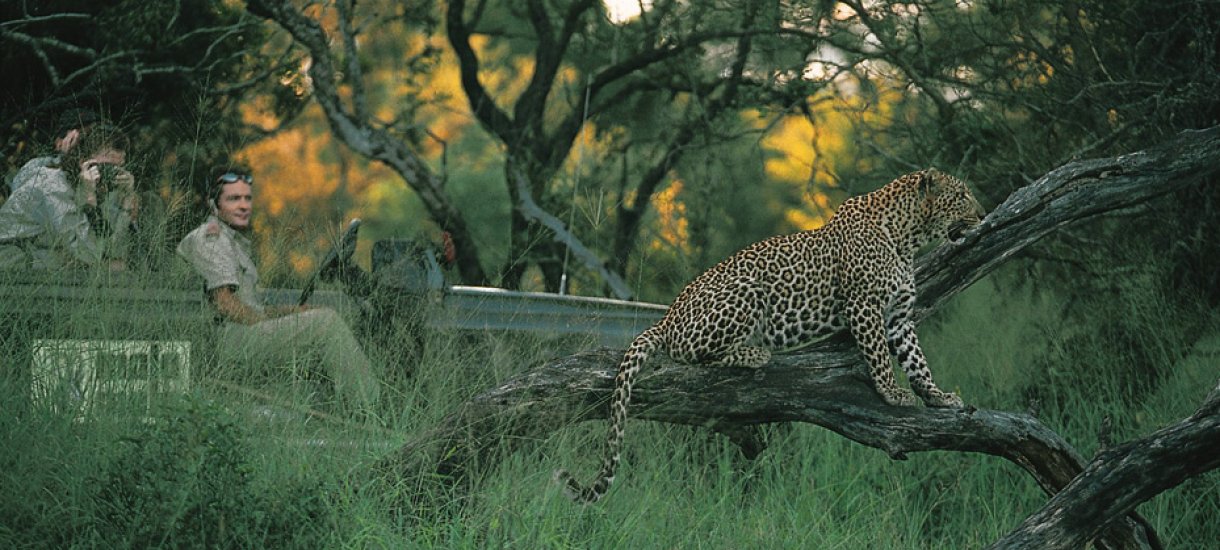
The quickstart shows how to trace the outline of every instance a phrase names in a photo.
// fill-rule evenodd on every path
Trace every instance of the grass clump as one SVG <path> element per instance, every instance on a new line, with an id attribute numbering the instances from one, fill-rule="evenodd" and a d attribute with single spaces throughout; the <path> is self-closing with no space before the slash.
<path id="1" fill-rule="evenodd" d="M 26 420 L 5 426 L 9 441 L 22 447 L 7 446 L 4 455 L 6 496 L 0 506 L 5 515 L 0 540 L 4 547 L 66 547 L 81 546 L 205 548 L 327 546 L 338 531 L 332 497 L 335 482 L 304 475 L 275 479 L 266 476 L 251 454 L 249 433 L 229 410 L 199 395 L 187 395 L 163 405 L 152 417 L 115 422 L 66 420 L 33 413 Z"/>
<path id="2" fill-rule="evenodd" d="M 329 524 L 330 509 L 323 486 L 306 481 L 274 487 L 257 477 L 246 442 L 248 435 L 232 414 L 213 402 L 197 396 L 187 396 L 118 441 L 113 456 L 97 480 L 94 521 L 90 534 L 103 542 L 119 546 L 199 548 L 322 542 L 327 536 L 323 526 Z"/>

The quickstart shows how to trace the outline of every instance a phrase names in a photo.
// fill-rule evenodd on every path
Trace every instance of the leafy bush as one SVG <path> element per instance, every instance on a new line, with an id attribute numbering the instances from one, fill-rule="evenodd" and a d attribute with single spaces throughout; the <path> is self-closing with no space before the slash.
<path id="1" fill-rule="evenodd" d="M 135 547 L 168 546 L 183 548 L 264 546 L 272 542 L 312 545 L 306 540 L 294 540 L 299 536 L 307 538 L 317 534 L 302 530 L 318 525 L 328 512 L 324 491 L 307 483 L 290 484 L 271 491 L 256 484 L 243 429 L 232 415 L 214 403 L 194 395 L 168 407 L 165 414 L 120 440 L 118 450 L 97 484 L 93 536 L 109 543 Z"/>

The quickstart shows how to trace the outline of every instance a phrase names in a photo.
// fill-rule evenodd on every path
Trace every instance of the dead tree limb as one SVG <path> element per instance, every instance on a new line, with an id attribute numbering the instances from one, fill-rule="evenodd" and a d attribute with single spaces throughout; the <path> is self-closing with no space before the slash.
<path id="1" fill-rule="evenodd" d="M 526 218 L 542 225 L 551 231 L 556 241 L 562 244 L 588 268 L 599 274 L 618 299 L 629 300 L 633 294 L 629 286 L 619 273 L 612 270 L 590 249 L 557 217 L 541 208 L 533 198 L 528 181 L 524 173 L 517 171 L 511 176 L 517 189 L 518 204 L 514 206 Z"/>
<path id="2" fill-rule="evenodd" d="M 771 363 L 756 371 L 678 366 L 663 360 L 652 361 L 633 389 L 632 418 L 702 426 L 733 433 L 739 427 L 774 422 L 805 422 L 820 425 L 860 443 L 883 450 L 897 460 L 914 451 L 941 450 L 983 453 L 1002 457 L 1027 470 L 1048 494 L 1056 494 L 1082 471 L 1083 460 L 1068 443 L 1029 414 L 982 410 L 956 410 L 889 407 L 879 399 L 864 373 L 862 359 L 849 339 L 839 338 L 800 353 L 774 357 Z M 990 214 L 974 234 L 959 246 L 945 245 L 920 260 L 917 276 L 920 292 L 918 318 L 923 317 L 1020 250 L 1058 228 L 1173 191 L 1220 173 L 1220 126 L 1205 130 L 1185 132 L 1160 146 L 1118 157 L 1071 162 L 1016 192 Z M 541 438 L 574 422 L 606 419 L 620 350 L 599 350 L 559 359 L 518 376 L 469 400 L 430 432 L 406 444 L 381 465 L 394 476 L 454 480 L 465 479 L 472 468 L 493 463 L 495 454 Z M 1098 544 L 1111 549 L 1156 546 L 1155 534 L 1133 513 L 1104 532 Z"/>
<path id="3" fill-rule="evenodd" d="M 920 259 L 917 280 L 919 295 L 917 318 L 923 318 L 946 300 L 990 272 L 1024 248 L 1061 227 L 1089 220 L 1103 214 L 1148 201 L 1208 178 L 1220 173 L 1220 126 L 1202 130 L 1184 131 L 1174 138 L 1151 148 L 1115 157 L 1070 162 L 1048 173 L 1033 183 L 1014 192 L 988 215 L 978 230 L 959 246 L 942 246 Z"/>
<path id="4" fill-rule="evenodd" d="M 1073 481 L 1052 497 L 1044 507 L 1029 517 L 1012 532 L 990 547 L 996 549 L 1063 549 L 1082 548 L 1114 518 L 1128 514 L 1139 504 L 1187 479 L 1220 467 L 1220 384 L 1192 416 L 1147 436 L 1099 453 Z"/>

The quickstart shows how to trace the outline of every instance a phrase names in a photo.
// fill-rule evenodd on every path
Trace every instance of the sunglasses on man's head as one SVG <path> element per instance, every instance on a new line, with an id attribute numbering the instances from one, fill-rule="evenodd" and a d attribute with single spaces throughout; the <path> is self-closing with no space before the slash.
<path id="1" fill-rule="evenodd" d="M 236 182 L 240 180 L 245 182 L 250 185 L 254 185 L 253 177 L 247 174 L 243 174 L 234 172 L 226 172 L 218 177 L 216 181 L 217 184 L 228 184 Z"/>

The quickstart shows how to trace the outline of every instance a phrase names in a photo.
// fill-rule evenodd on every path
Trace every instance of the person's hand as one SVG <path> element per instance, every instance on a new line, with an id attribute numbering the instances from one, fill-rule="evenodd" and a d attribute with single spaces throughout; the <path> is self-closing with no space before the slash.
<path id="1" fill-rule="evenodd" d="M 446 266 L 452 266 L 456 260 L 456 248 L 451 234 L 447 231 L 443 231 L 441 235 L 442 239 L 443 255 Z"/>
<path id="2" fill-rule="evenodd" d="M 80 129 L 72 129 L 56 140 L 55 145 L 56 151 L 62 154 L 69 152 L 79 142 L 81 135 Z"/>
<path id="3" fill-rule="evenodd" d="M 119 168 L 114 180 L 115 184 L 121 195 L 120 206 L 128 215 L 133 222 L 138 218 L 140 205 L 139 195 L 135 192 L 134 185 L 135 181 L 133 175 L 125 169 Z"/>
<path id="4" fill-rule="evenodd" d="M 117 167 L 116 174 L 114 180 L 117 188 L 125 193 L 134 194 L 134 186 L 135 180 L 133 175 L 125 169 L 121 167 Z"/>
<path id="5" fill-rule="evenodd" d="M 85 201 L 87 205 L 93 206 L 97 206 L 97 188 L 101 178 L 101 173 L 97 163 L 88 162 L 83 164 L 79 177 L 83 185 Z"/>

